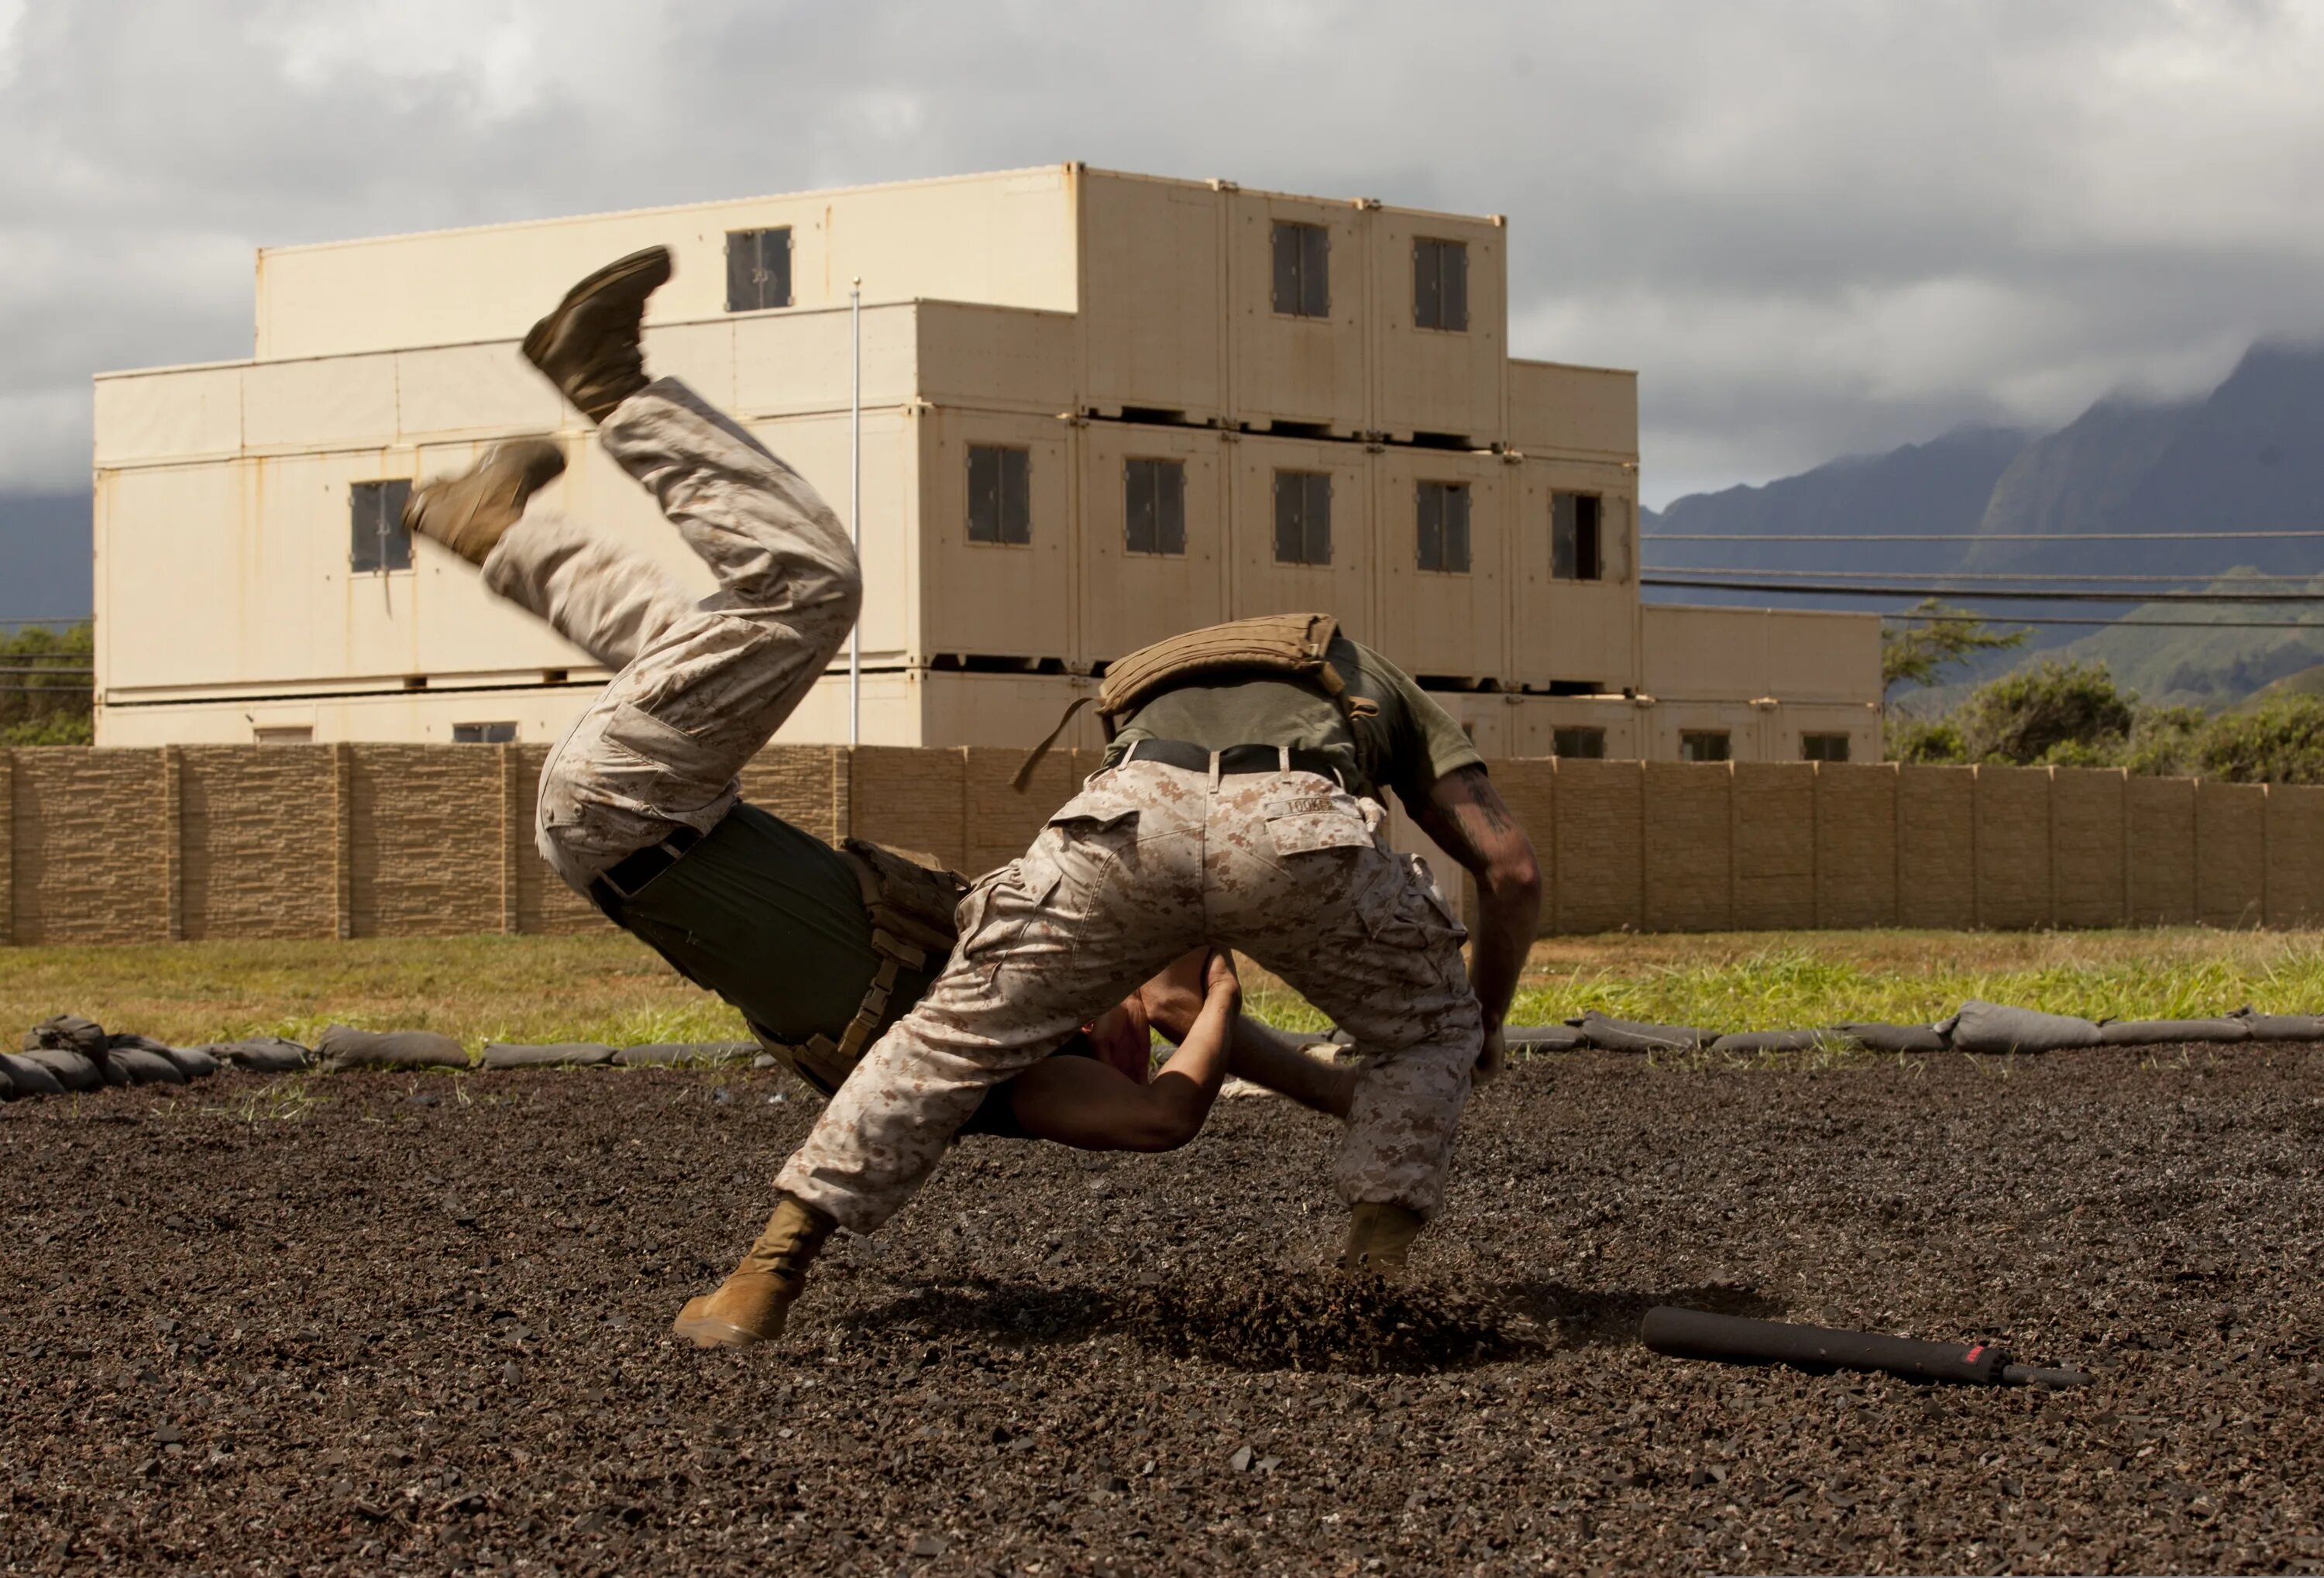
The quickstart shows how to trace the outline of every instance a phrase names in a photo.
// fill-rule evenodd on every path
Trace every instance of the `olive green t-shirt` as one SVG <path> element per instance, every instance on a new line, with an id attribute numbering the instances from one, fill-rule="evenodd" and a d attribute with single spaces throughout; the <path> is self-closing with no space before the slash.
<path id="1" fill-rule="evenodd" d="M 1295 680 L 1268 677 L 1185 684 L 1157 697 L 1124 719 L 1106 759 L 1110 766 L 1142 738 L 1183 740 L 1213 752 L 1246 743 L 1315 750 L 1334 758 L 1351 789 L 1373 797 L 1391 788 L 1409 809 L 1423 803 L 1438 778 L 1482 760 L 1461 726 L 1403 670 L 1368 648 L 1342 635 L 1334 640 L 1328 656 L 1351 694 L 1376 702 L 1379 715 L 1365 721 L 1360 748 L 1339 706 L 1318 688 Z"/>

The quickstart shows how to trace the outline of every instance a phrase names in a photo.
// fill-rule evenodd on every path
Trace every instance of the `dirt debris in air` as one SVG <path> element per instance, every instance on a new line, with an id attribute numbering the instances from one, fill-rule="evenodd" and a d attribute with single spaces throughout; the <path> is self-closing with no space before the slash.
<path id="1" fill-rule="evenodd" d="M 722 1275 L 768 1208 L 764 1181 L 816 1111 L 776 1074 L 344 1075 L 272 1086 L 254 1075 L 0 1108 L 0 1290 L 13 1322 L 0 1361 L 0 1569 L 124 1570 L 982 1573 L 1721 1571 L 2314 1571 L 2324 1568 L 2324 1054 L 2246 1047 L 1875 1064 L 1838 1072 L 1658 1068 L 1598 1054 L 1524 1066 L 1476 1097 L 1443 1217 L 1415 1250 L 1419 1285 L 1338 1283 L 1332 1126 L 1273 1103 L 1231 1103 L 1194 1146 L 1155 1158 L 969 1140 L 889 1232 L 838 1242 L 781 1351 L 701 1354 L 663 1335 L 677 1304 Z M 1923 1389 L 1880 1377 L 1729 1370 L 1655 1358 L 1630 1341 L 1643 1310 L 1658 1301 L 1941 1338 L 1997 1337 L 2023 1356 L 2089 1367 L 2096 1384 L 2065 1393 Z"/>

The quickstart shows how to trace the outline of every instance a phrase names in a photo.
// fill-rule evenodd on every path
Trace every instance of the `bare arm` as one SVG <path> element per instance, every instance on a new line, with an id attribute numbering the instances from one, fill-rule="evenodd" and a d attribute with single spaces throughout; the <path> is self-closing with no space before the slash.
<path id="1" fill-rule="evenodd" d="M 1016 1077 L 1010 1085 L 1014 1116 L 1029 1135 L 1083 1149 L 1161 1151 L 1185 1145 L 1201 1130 L 1226 1075 L 1231 1028 L 1238 1017 L 1240 988 L 1230 957 L 1213 954 L 1206 969 L 1204 1001 L 1179 1047 L 1150 1081 L 1142 1084 L 1101 1060 L 1078 1057 L 1050 1057 Z"/>
<path id="2" fill-rule="evenodd" d="M 1477 880 L 1480 910 L 1470 964 L 1471 981 L 1485 1013 L 1489 1031 L 1497 1038 L 1537 930 L 1541 884 L 1538 865 L 1531 843 L 1496 790 L 1481 765 L 1471 765 L 1443 776 L 1433 785 L 1424 804 L 1407 807 L 1421 828 Z"/>
<path id="3" fill-rule="evenodd" d="M 1231 1027 L 1227 1070 L 1231 1075 L 1250 1082 L 1328 1116 L 1346 1118 L 1359 1073 L 1304 1049 L 1313 1039 L 1279 1030 L 1238 1013 Z M 1204 1001 L 1202 983 L 1208 950 L 1196 949 L 1141 987 L 1139 996 L 1150 1025 L 1173 1041 L 1183 1041 L 1194 1025 Z"/>

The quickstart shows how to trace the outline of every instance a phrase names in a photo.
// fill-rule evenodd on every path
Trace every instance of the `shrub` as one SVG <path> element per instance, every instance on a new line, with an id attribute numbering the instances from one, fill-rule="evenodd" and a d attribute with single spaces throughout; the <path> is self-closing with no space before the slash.
<path id="1" fill-rule="evenodd" d="M 2240 782 L 2324 783 L 2324 698 L 2295 694 L 2269 701 L 2249 710 L 2225 714 L 2209 720 L 2196 739 L 2191 770 L 2200 775 Z"/>
<path id="2" fill-rule="evenodd" d="M 2076 663 L 2047 660 L 1980 686 L 1953 715 L 1967 760 L 2025 765 L 2045 762 L 2064 747 L 2080 765 L 2116 761 L 2131 736 L 2135 718 L 2135 697 L 2119 690 L 2103 663 Z"/>

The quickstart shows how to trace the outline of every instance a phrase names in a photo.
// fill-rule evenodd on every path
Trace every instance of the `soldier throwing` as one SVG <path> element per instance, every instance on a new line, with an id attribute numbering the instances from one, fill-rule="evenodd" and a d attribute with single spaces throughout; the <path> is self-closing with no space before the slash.
<path id="1" fill-rule="evenodd" d="M 549 755 L 540 785 L 539 847 L 558 874 L 695 981 L 733 1002 L 795 1073 L 830 1094 L 874 1037 L 923 994 L 950 949 L 958 884 L 867 844 L 841 851 L 740 799 L 736 778 L 825 670 L 858 614 L 861 577 L 848 535 L 813 488 L 741 428 L 674 379 L 648 380 L 639 338 L 644 301 L 672 272 L 668 251 L 654 247 L 587 277 L 523 341 L 523 354 L 597 426 L 606 451 L 645 487 L 717 579 L 710 597 L 689 601 L 651 565 L 558 514 L 527 504 L 566 465 L 555 444 L 534 438 L 499 446 L 466 474 L 416 491 L 404 522 L 481 567 L 486 583 L 619 673 Z M 1174 1033 L 1199 999 L 1199 1020 L 1168 1065 L 1149 1078 L 1146 1009 L 1135 994 L 1098 1012 L 1065 1049 L 994 1089 L 966 1128 L 1096 1149 L 1169 1149 L 1198 1131 L 1222 1080 L 1231 1036 L 1240 1069 L 1315 1103 L 1323 1072 L 1237 1018 L 1238 989 L 1230 962 L 1198 953 L 1180 962 L 1168 992 Z M 830 1219 L 786 1200 L 743 1263 L 780 1286 L 819 1246 Z M 690 1303 L 678 1330 L 704 1343 L 751 1342 L 759 1319 L 745 1278 L 740 1294 Z"/>
<path id="2" fill-rule="evenodd" d="M 1351 1032 L 1364 1061 L 1347 1108 L 1335 1182 L 1351 1213 L 1342 1264 L 1399 1275 L 1411 1242 L 1439 1206 L 1457 1123 L 1477 1068 L 1498 1061 L 1500 1029 L 1538 918 L 1539 879 L 1534 854 L 1459 725 L 1388 660 L 1342 636 L 1327 615 L 1287 615 L 1193 632 L 1113 664 L 1098 699 L 1114 740 L 1105 765 L 1054 817 L 1023 857 L 977 882 L 960 909 L 958 947 L 926 997 L 872 1047 L 776 1178 L 786 1203 L 822 1226 L 872 1232 L 908 1200 L 992 1085 L 1033 1065 L 1082 1022 L 1188 948 L 1207 943 L 1247 951 Z M 1394 854 L 1383 835 L 1382 786 L 1478 881 L 1482 921 L 1472 960 L 1464 970 L 1460 927 L 1416 858 Z M 741 1324 L 761 1340 L 777 1334 L 804 1281 L 797 1259 L 771 1278 L 745 1262 L 713 1297 L 755 1317 Z"/>

